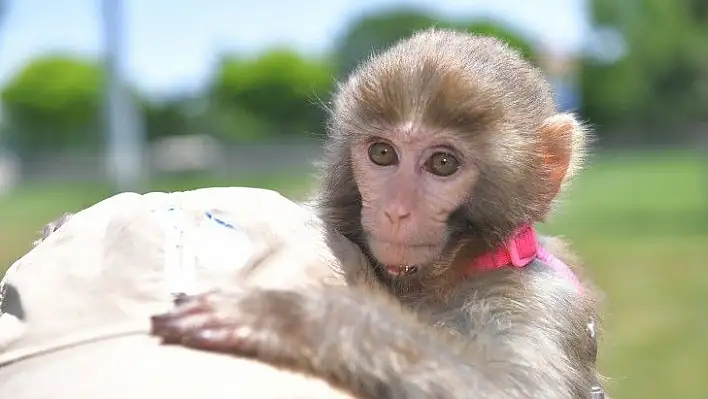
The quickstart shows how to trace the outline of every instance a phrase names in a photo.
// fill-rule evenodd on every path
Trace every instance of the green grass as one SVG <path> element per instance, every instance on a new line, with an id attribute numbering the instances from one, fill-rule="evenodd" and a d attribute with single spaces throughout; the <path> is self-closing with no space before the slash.
<path id="1" fill-rule="evenodd" d="M 708 319 L 705 308 L 708 298 L 708 166 L 698 157 L 687 154 L 666 153 L 637 156 L 621 155 L 599 159 L 584 172 L 574 185 L 565 202 L 546 230 L 568 237 L 587 263 L 591 275 L 606 294 L 604 335 L 600 350 L 600 362 L 604 372 L 612 379 L 610 387 L 615 398 L 708 398 L 708 339 Z"/>
<path id="2" fill-rule="evenodd" d="M 708 313 L 703 309 L 708 301 L 708 165 L 701 164 L 701 159 L 686 153 L 664 153 L 660 154 L 609 155 L 597 158 L 577 180 L 556 215 L 541 229 L 566 236 L 588 264 L 589 274 L 606 294 L 604 335 L 600 348 L 600 363 L 604 373 L 612 379 L 608 387 L 615 398 L 708 398 L 708 339 Z M 7 198 L 0 198 L 0 265 L 8 263 L 26 252 L 37 231 L 43 224 L 63 211 L 82 209 L 109 195 L 105 187 L 72 185 L 56 187 L 27 187 Z M 291 197 L 301 196 L 308 188 L 304 179 L 290 176 L 263 176 L 247 181 L 206 181 L 197 179 L 161 182 L 147 189 L 169 191 L 216 185 L 242 185 L 274 188 Z"/>

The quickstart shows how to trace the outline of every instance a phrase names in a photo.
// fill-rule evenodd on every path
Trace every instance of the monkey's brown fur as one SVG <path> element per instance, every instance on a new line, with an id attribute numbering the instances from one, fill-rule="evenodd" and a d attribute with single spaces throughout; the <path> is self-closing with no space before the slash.
<path id="1" fill-rule="evenodd" d="M 368 257 L 379 282 L 374 286 L 324 287 L 320 290 L 286 291 L 236 287 L 231 291 L 211 292 L 185 301 L 172 312 L 154 317 L 153 332 L 167 342 L 254 357 L 321 376 L 363 398 L 587 398 L 597 377 L 591 340 L 585 328 L 591 319 L 597 320 L 596 299 L 588 285 L 581 294 L 537 260 L 523 268 L 508 267 L 463 277 L 472 259 L 498 246 L 520 225 L 545 219 L 556 196 L 580 167 L 585 143 L 584 129 L 572 116 L 558 113 L 549 86 L 540 73 L 499 40 L 448 31 L 431 30 L 419 33 L 364 63 L 339 89 L 333 105 L 323 168 L 323 181 L 315 201 L 325 223 L 357 244 Z M 417 144 L 435 136 L 457 149 L 462 164 L 459 180 L 429 180 L 441 187 L 455 186 L 448 199 L 421 193 L 430 204 L 414 203 L 377 192 L 391 182 L 402 184 L 416 194 L 427 177 L 394 177 L 371 187 L 372 181 L 389 172 L 366 164 L 361 147 L 377 140 L 388 140 L 415 154 Z M 413 260 L 419 271 L 411 276 L 391 276 L 380 258 Z M 427 246 L 425 251 L 383 245 L 380 236 L 419 238 Z M 388 206 L 410 220 L 382 224 L 379 212 Z M 567 262 L 574 262 L 574 256 L 555 240 L 552 249 Z"/>

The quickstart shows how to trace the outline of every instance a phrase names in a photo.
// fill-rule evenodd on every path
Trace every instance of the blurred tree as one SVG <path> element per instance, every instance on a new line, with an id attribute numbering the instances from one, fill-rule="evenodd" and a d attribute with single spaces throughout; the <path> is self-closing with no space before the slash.
<path id="1" fill-rule="evenodd" d="M 471 21 L 465 21 L 442 19 L 422 10 L 410 8 L 398 8 L 365 15 L 352 23 L 349 28 L 335 43 L 335 52 L 338 63 L 337 76 L 343 76 L 352 71 L 358 62 L 370 56 L 374 52 L 382 50 L 390 46 L 400 39 L 411 35 L 416 31 L 430 27 L 459 29 L 482 34 L 491 35 L 503 39 L 512 46 L 518 49 L 526 56 L 533 60 L 533 53 L 531 45 L 522 36 L 500 22 L 486 19 Z"/>
<path id="2" fill-rule="evenodd" d="M 224 105 L 217 102 L 211 102 L 202 94 L 195 96 L 175 96 L 162 101 L 141 101 L 145 114 L 148 140 L 177 135 L 206 134 L 223 139 L 233 141 L 248 141 L 262 139 L 272 132 L 273 127 L 251 114 L 242 110 L 238 105 L 230 104 Z"/>
<path id="3" fill-rule="evenodd" d="M 252 135 L 244 130 L 244 126 L 261 131 L 268 130 L 278 134 L 298 134 L 322 131 L 324 111 L 322 106 L 317 102 L 326 102 L 332 87 L 333 74 L 329 66 L 331 63 L 318 60 L 309 60 L 288 49 L 273 49 L 253 59 L 245 59 L 231 56 L 223 58 L 211 87 L 211 111 L 220 121 L 220 134 L 237 138 L 244 138 Z M 224 130 L 228 120 L 242 120 L 230 129 Z"/>
<path id="4" fill-rule="evenodd" d="M 403 37 L 409 36 L 418 30 L 434 26 L 441 27 L 453 27 L 449 22 L 441 21 L 431 17 L 430 13 L 421 10 L 409 8 L 398 8 L 390 10 L 364 15 L 351 23 L 346 31 L 335 43 L 335 53 L 338 64 L 336 72 L 338 76 L 344 76 L 353 70 L 360 61 L 370 56 L 372 53 L 388 47 Z"/>
<path id="5" fill-rule="evenodd" d="M 6 135 L 7 128 L 6 123 L 4 123 L 3 117 L 2 102 L 0 97 L 0 151 L 6 143 L 7 139 Z M 0 0 L 0 33 L 2 30 L 3 24 L 3 20 L 5 15 L 6 7 L 6 3 L 4 0 Z M 0 49 L 0 56 L 2 53 L 2 49 Z"/>
<path id="6" fill-rule="evenodd" d="M 533 62 L 538 62 L 537 56 L 531 43 L 520 33 L 506 24 L 499 21 L 489 20 L 481 20 L 466 24 L 461 24 L 460 26 L 470 32 L 496 37 L 501 39 L 517 50 L 526 58 Z"/>
<path id="7" fill-rule="evenodd" d="M 4 111 L 9 123 L 10 139 L 20 151 L 36 151 L 74 147 L 89 147 L 97 145 L 102 139 L 99 133 L 101 98 L 102 71 L 97 64 L 64 55 L 50 55 L 34 60 L 10 80 L 0 95 L 4 106 Z"/>
<path id="8" fill-rule="evenodd" d="M 705 0 L 682 0 L 678 1 L 652 0 L 593 0 L 591 13 L 594 26 L 610 28 L 620 33 L 626 45 L 626 53 L 618 62 L 607 65 L 590 59 L 585 59 L 581 75 L 581 84 L 583 88 L 583 113 L 594 122 L 603 125 L 640 126 L 646 135 L 680 123 L 691 123 L 707 117 L 708 111 L 708 26 L 706 19 L 708 4 Z"/>
<path id="9" fill-rule="evenodd" d="M 221 104 L 214 101 L 208 107 L 204 113 L 200 115 L 198 125 L 215 137 L 228 141 L 235 142 L 261 141 L 269 136 L 273 136 L 274 132 L 278 127 L 265 119 L 257 117 L 254 113 L 246 111 L 241 107 L 235 104 Z M 302 131 L 298 133 L 310 133 Z"/>
<path id="10" fill-rule="evenodd" d="M 188 107 L 188 99 L 178 98 L 170 98 L 163 101 L 152 101 L 140 99 L 138 103 L 142 105 L 144 116 L 146 132 L 148 140 L 168 136 L 190 134 L 195 133 L 192 129 L 194 128 L 192 119 L 185 108 Z"/>

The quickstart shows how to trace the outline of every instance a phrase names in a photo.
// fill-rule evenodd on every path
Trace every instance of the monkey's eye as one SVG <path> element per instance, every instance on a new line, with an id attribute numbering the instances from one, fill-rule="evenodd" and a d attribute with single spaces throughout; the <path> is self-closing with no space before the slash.
<path id="1" fill-rule="evenodd" d="M 368 154 L 371 161 L 375 164 L 381 166 L 389 166 L 397 163 L 398 159 L 395 150 L 390 144 L 379 142 L 371 145 L 368 150 Z"/>
<path id="2" fill-rule="evenodd" d="M 445 177 L 452 175 L 459 169 L 459 161 L 451 154 L 443 152 L 439 152 L 432 155 L 425 164 L 425 168 L 430 172 L 438 176 Z"/>

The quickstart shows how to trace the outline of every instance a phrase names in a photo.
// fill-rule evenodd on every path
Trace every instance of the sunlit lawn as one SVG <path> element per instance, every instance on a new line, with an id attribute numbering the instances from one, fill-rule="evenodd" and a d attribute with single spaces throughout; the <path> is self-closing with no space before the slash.
<path id="1" fill-rule="evenodd" d="M 602 369 L 612 380 L 610 388 L 615 398 L 708 398 L 708 165 L 701 165 L 700 158 L 679 154 L 647 154 L 640 156 L 619 155 L 598 157 L 578 179 L 562 207 L 545 229 L 567 236 L 589 265 L 591 274 L 607 295 L 605 335 L 600 350 Z M 104 187 L 62 185 L 55 187 L 27 187 L 7 198 L 0 198 L 0 265 L 7 264 L 25 252 L 43 224 L 63 211 L 80 209 L 105 197 L 109 191 Z M 152 190 L 178 190 L 213 185 L 247 185 L 274 188 L 291 197 L 298 197 L 308 189 L 305 177 L 287 176 L 254 178 L 250 181 L 204 181 L 199 179 L 161 182 L 148 188 Z"/>
<path id="2" fill-rule="evenodd" d="M 642 157 L 623 156 L 597 160 L 576 183 L 562 211 L 554 218 L 550 231 L 568 236 L 589 264 L 591 272 L 600 286 L 607 293 L 605 338 L 600 349 L 602 369 L 613 378 L 613 396 L 617 398 L 708 398 L 708 165 L 700 163 L 701 158 L 678 154 Z"/>

